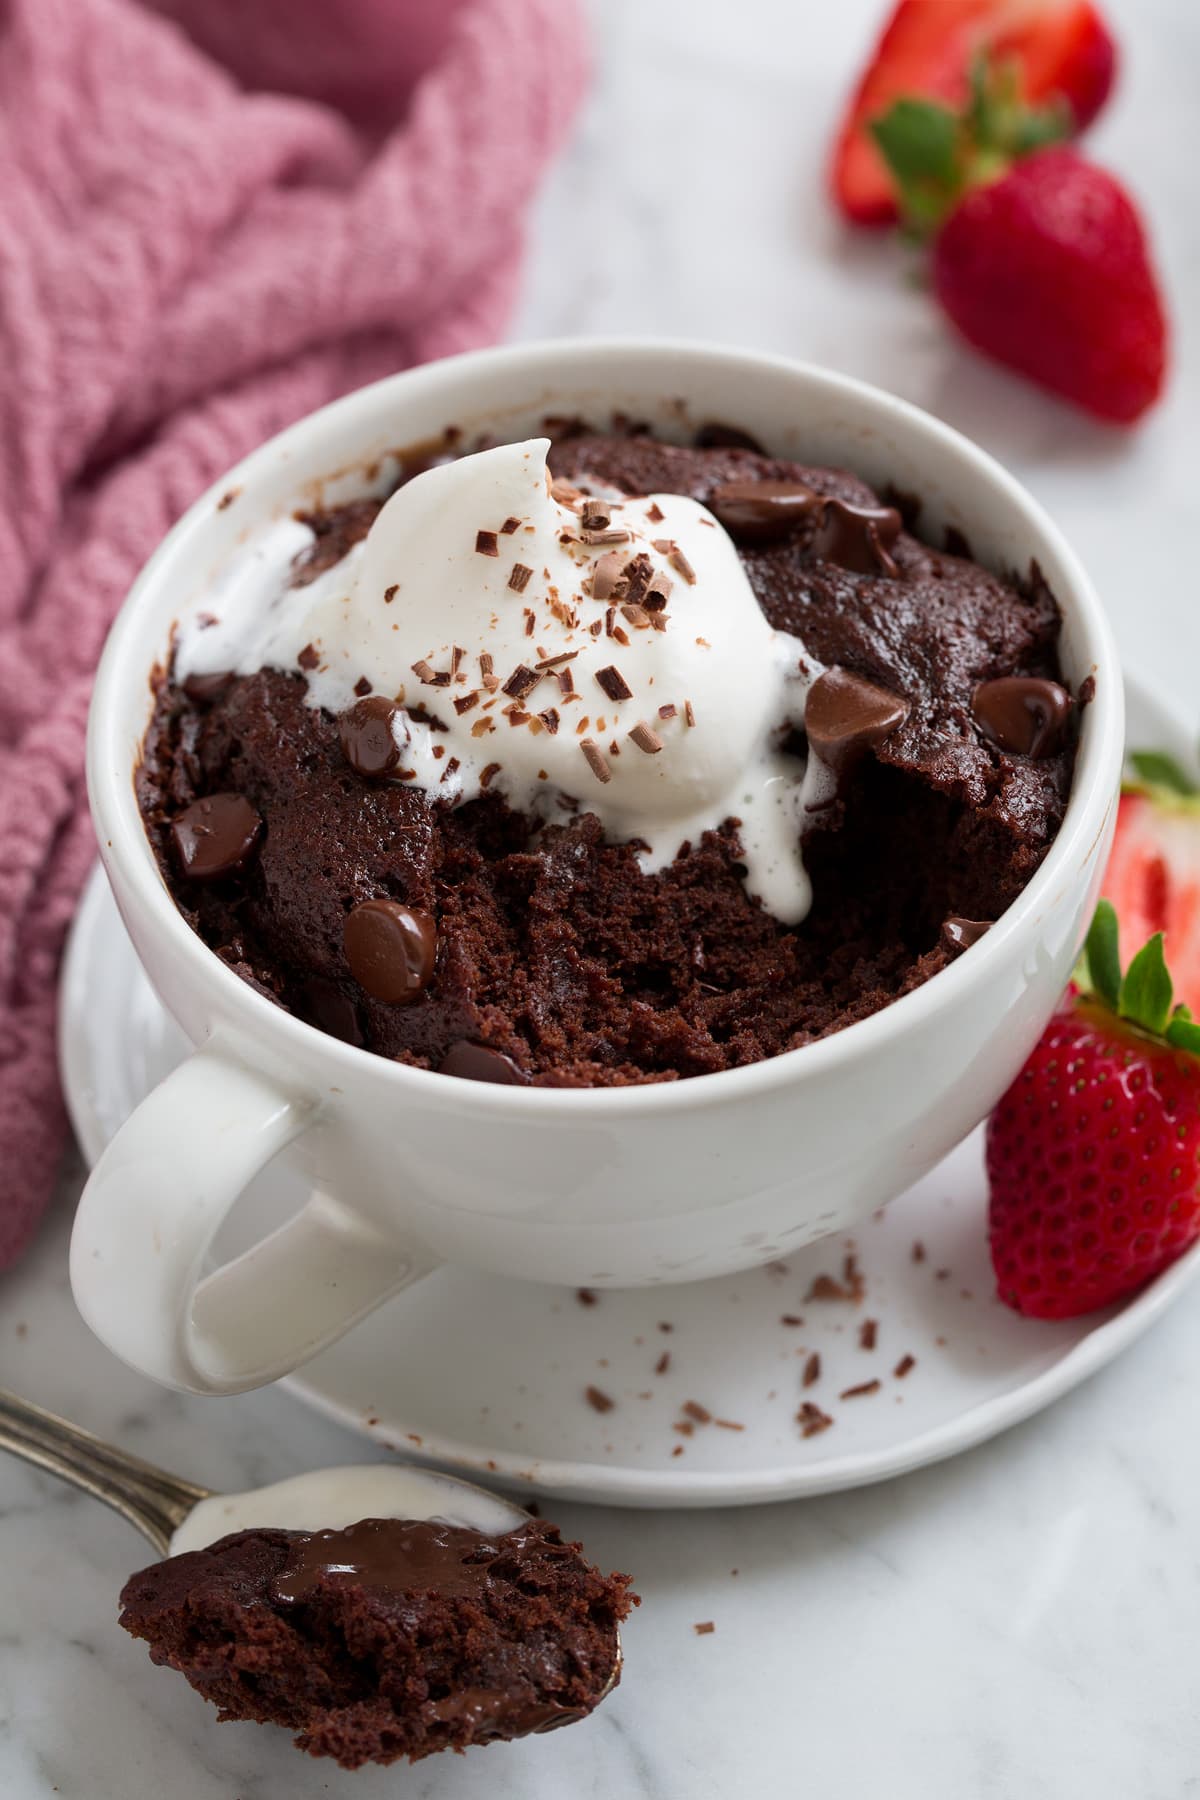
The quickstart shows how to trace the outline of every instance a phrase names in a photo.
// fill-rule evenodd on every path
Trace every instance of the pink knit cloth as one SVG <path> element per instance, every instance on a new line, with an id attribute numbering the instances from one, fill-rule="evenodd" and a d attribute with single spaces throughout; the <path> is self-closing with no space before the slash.
<path id="1" fill-rule="evenodd" d="M 223 469 L 284 425 L 342 392 L 401 367 L 488 341 L 501 331 L 516 288 L 523 212 L 579 96 L 586 66 L 581 21 L 571 0 L 116 0 L 3 0 L 0 4 L 0 992 L 0 1268 L 25 1247 L 51 1189 L 65 1131 L 55 1063 L 54 985 L 65 932 L 94 852 L 83 793 L 82 745 L 91 678 L 108 625 L 136 572 L 173 520 Z"/>

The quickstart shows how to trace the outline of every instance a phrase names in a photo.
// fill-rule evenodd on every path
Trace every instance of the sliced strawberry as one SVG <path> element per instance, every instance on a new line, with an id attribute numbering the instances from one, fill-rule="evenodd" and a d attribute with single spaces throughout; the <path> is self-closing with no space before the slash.
<path id="1" fill-rule="evenodd" d="M 1136 756 L 1132 759 L 1143 780 L 1122 795 L 1116 834 L 1103 886 L 1120 920 L 1120 953 L 1123 964 L 1148 937 L 1161 931 L 1178 998 L 1200 1017 L 1200 794 L 1171 761 L 1158 756 Z"/>
<path id="2" fill-rule="evenodd" d="M 1097 115 L 1112 88 L 1116 67 L 1116 47 L 1104 21 L 1089 0 L 901 0 L 884 29 L 848 109 L 834 147 L 829 179 L 835 202 L 848 219 L 859 224 L 885 225 L 898 217 L 895 183 L 868 129 L 900 97 L 931 97 L 957 109 L 967 98 L 971 65 L 981 53 L 1016 66 L 1020 97 L 1028 104 L 1040 106 L 1056 96 L 1066 104 L 1069 128 L 1080 131 Z"/>

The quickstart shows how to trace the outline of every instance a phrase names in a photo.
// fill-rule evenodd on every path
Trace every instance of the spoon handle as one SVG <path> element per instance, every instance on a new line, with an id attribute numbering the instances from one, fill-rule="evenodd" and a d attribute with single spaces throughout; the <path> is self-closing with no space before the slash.
<path id="1" fill-rule="evenodd" d="M 6 1450 L 25 1461 L 68 1482 L 112 1507 L 143 1533 L 160 1555 L 167 1555 L 172 1534 L 200 1500 L 208 1497 L 211 1491 L 185 1481 L 109 1445 L 71 1423 L 0 1388 L 0 1450 Z"/>

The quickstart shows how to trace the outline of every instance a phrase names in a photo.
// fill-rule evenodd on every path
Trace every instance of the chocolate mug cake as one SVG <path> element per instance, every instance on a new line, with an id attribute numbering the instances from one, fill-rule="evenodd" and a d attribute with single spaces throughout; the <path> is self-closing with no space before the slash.
<path id="1" fill-rule="evenodd" d="M 1061 678 L 1058 606 L 1036 567 L 1007 580 L 976 565 L 961 540 L 939 549 L 914 534 L 918 519 L 847 472 L 778 460 L 724 427 L 681 447 L 625 427 L 601 434 L 574 425 L 555 437 L 460 454 L 453 440 L 393 492 L 265 525 L 223 582 L 179 625 L 171 668 L 161 671 L 136 786 L 145 825 L 178 908 L 219 957 L 270 1000 L 345 1041 L 412 1065 L 481 1081 L 579 1087 L 667 1081 L 748 1064 L 808 1044 L 881 1009 L 961 956 L 1020 893 L 1056 836 L 1072 786 L 1078 705 Z"/>

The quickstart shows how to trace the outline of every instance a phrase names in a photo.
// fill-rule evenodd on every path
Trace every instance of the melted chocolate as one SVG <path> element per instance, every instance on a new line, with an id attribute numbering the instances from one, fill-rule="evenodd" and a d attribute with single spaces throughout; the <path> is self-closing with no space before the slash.
<path id="1" fill-rule="evenodd" d="M 514 1061 L 502 1052 L 464 1040 L 451 1046 L 440 1066 L 440 1072 L 463 1079 L 511 1085 L 526 1084 L 528 1079 Z"/>
<path id="2" fill-rule="evenodd" d="M 435 921 L 429 913 L 385 898 L 364 902 L 347 915 L 344 927 L 344 948 L 351 975 L 368 995 L 389 1004 L 406 1004 L 415 999 L 431 980 L 435 963 L 437 934 Z"/>
<path id="3" fill-rule="evenodd" d="M 847 669 L 831 668 L 821 675 L 806 696 L 805 727 L 810 746 L 821 759 L 840 774 L 852 768 L 870 748 L 882 741 L 903 722 L 909 711 L 909 702 Z"/>
<path id="4" fill-rule="evenodd" d="M 181 872 L 188 880 L 199 882 L 217 879 L 245 868 L 255 851 L 263 829 L 263 819 L 245 796 L 235 793 L 220 793 L 195 800 L 177 816 L 170 827 L 175 855 Z"/>
<path id="5" fill-rule="evenodd" d="M 975 920 L 956 916 L 950 916 L 942 923 L 941 936 L 946 947 L 956 951 L 964 951 L 970 948 L 982 938 L 990 928 L 992 922 Z"/>
<path id="6" fill-rule="evenodd" d="M 493 1536 L 439 1522 L 367 1519 L 343 1529 L 289 1534 L 287 1561 L 272 1581 L 272 1597 L 281 1604 L 301 1604 L 312 1598 L 326 1581 L 346 1581 L 389 1594 L 435 1591 L 448 1597 L 484 1592 L 498 1578 L 508 1582 L 518 1579 L 522 1565 L 569 1558 L 567 1546 L 550 1543 L 536 1526 Z"/>
<path id="7" fill-rule="evenodd" d="M 346 761 L 356 773 L 368 779 L 383 779 L 394 769 L 399 761 L 400 751 L 393 728 L 398 709 L 392 701 L 380 694 L 360 699 L 340 715 L 338 721 L 339 744 Z"/>
<path id="8" fill-rule="evenodd" d="M 712 512 L 734 537 L 751 544 L 772 543 L 807 525 L 810 529 L 808 554 L 857 574 L 897 576 L 900 572 L 890 552 L 902 530 L 902 518 L 897 508 L 857 503 L 824 495 L 800 481 L 762 480 L 727 482 L 714 489 L 709 499 Z"/>
<path id="9" fill-rule="evenodd" d="M 1006 676 L 979 684 L 972 695 L 972 711 L 981 732 L 1004 751 L 1040 758 L 1053 754 L 1063 744 L 1074 703 L 1067 690 L 1055 681 L 1031 676 Z"/>

